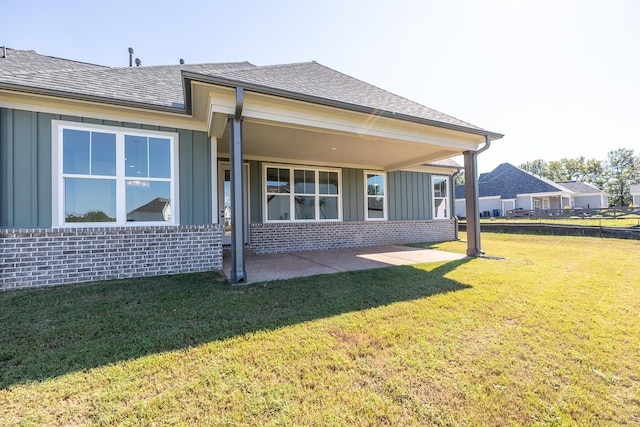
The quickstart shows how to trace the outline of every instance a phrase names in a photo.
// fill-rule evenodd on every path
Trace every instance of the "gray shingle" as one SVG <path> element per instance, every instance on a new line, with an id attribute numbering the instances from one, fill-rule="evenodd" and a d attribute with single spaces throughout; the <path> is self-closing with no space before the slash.
<path id="1" fill-rule="evenodd" d="M 210 64 L 196 64 L 134 67 L 109 67 L 40 55 L 34 52 L 8 49 L 8 57 L 0 60 L 0 83 L 13 88 L 36 89 L 51 91 L 71 97 L 75 96 L 98 97 L 115 102 L 120 101 L 137 103 L 150 106 L 184 108 L 184 96 L 181 72 L 184 71 L 236 81 L 371 109 L 418 118 L 480 131 L 481 128 L 389 92 L 314 62 L 264 66 L 255 66 L 247 62 Z"/>
<path id="2" fill-rule="evenodd" d="M 107 67 L 81 63 L 43 56 L 30 51 L 9 50 L 7 58 L 0 59 L 0 82 L 70 94 L 76 94 L 167 107 L 184 104 L 181 71 L 186 70 L 196 72 L 221 73 L 229 70 L 255 67 L 247 62 L 235 63 L 155 66 L 143 67 Z"/>
<path id="3" fill-rule="evenodd" d="M 441 122 L 474 129 L 481 129 L 473 125 L 367 83 L 315 62 L 298 63 L 257 67 L 250 69 L 225 72 L 222 77 L 263 86 L 345 103 Z"/>
<path id="4" fill-rule="evenodd" d="M 517 194 L 542 193 L 558 192 L 563 190 L 548 179 L 542 178 L 529 173 L 508 163 L 503 163 L 496 167 L 492 172 L 481 174 L 478 180 L 478 187 L 479 197 L 484 197 L 499 196 L 503 199 L 515 199 Z M 464 185 L 457 185 L 455 188 L 455 199 L 465 198 L 465 189 Z"/>
<path id="5" fill-rule="evenodd" d="M 6 48 L 7 54 L 5 58 L 0 58 L 0 75 L 3 76 L 7 74 L 27 74 L 39 72 L 56 71 L 68 71 L 90 69 L 102 69 L 109 68 L 104 66 L 48 56 L 39 54 L 33 51 L 27 50 L 17 50 Z"/>
<path id="6" fill-rule="evenodd" d="M 566 188 L 574 193 L 579 194 L 598 194 L 602 193 L 602 191 L 594 187 L 582 182 L 578 181 L 560 181 L 556 183 L 560 185 L 565 188 Z"/>

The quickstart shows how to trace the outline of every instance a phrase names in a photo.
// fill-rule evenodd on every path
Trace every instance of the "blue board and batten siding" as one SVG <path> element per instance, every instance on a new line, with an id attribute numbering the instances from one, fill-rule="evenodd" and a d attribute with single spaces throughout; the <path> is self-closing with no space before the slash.
<path id="1" fill-rule="evenodd" d="M 52 188 L 52 148 L 51 121 L 55 120 L 158 131 L 179 133 L 179 165 L 180 223 L 184 225 L 203 225 L 212 223 L 211 158 L 211 145 L 205 132 L 76 117 L 0 108 L 0 228 L 51 228 Z M 431 174 L 419 172 L 396 171 L 388 173 L 386 194 L 389 220 L 428 220 L 432 218 Z M 365 197 L 364 173 L 362 169 L 342 168 L 343 221 L 364 221 Z M 250 220 L 253 224 L 262 222 L 263 214 L 262 162 L 250 160 Z"/>
<path id="2" fill-rule="evenodd" d="M 94 119 L 0 108 L 0 228 L 51 228 L 52 190 L 51 154 L 52 135 L 51 120 L 87 123 L 110 126 L 169 132 L 177 132 L 179 136 L 179 162 L 180 223 L 184 225 L 199 225 L 211 223 L 211 147 L 207 134 L 203 132 Z"/>
<path id="3" fill-rule="evenodd" d="M 388 204 L 389 213 L 388 220 L 416 220 L 431 219 L 432 202 L 431 197 L 431 175 L 426 173 L 419 172 L 399 171 L 387 173 L 388 184 L 387 184 L 389 197 Z"/>

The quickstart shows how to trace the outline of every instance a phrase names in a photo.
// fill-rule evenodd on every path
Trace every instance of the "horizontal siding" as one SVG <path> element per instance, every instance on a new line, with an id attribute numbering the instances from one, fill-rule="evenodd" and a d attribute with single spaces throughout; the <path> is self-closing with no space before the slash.
<path id="1" fill-rule="evenodd" d="M 194 131 L 113 121 L 8 109 L 2 108 L 0 112 L 0 228 L 51 228 L 52 188 L 51 153 L 52 149 L 51 120 L 58 120 L 158 131 L 175 132 L 179 133 L 179 147 L 180 223 L 188 225 L 202 225 L 211 223 L 211 147 L 206 133 Z"/>

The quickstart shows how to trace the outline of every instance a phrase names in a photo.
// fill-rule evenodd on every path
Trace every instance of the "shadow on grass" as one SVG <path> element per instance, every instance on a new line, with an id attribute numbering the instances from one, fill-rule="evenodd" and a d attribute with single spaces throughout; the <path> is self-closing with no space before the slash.
<path id="1" fill-rule="evenodd" d="M 429 271 L 408 266 L 393 267 L 254 284 L 244 287 L 231 287 L 223 276 L 217 273 L 202 273 L 116 281 L 0 293 L 0 389 L 17 384 L 41 380 L 155 353 L 180 349 L 260 330 L 270 330 L 311 320 L 464 289 L 470 287 L 446 278 L 445 274 L 469 260 L 463 259 L 442 264 Z"/>

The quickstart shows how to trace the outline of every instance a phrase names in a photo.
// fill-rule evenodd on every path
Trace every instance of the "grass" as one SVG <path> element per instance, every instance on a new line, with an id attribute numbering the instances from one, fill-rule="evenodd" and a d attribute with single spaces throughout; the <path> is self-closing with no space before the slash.
<path id="1" fill-rule="evenodd" d="M 477 259 L 320 276 L 233 288 L 216 274 L 197 274 L 0 293 L 0 425 L 142 425 L 574 425 L 637 425 L 640 421 L 640 279 L 636 276 L 640 242 L 626 240 L 483 233 L 483 247 L 489 255 L 502 256 L 507 260 Z M 453 242 L 428 246 L 438 249 L 465 252 L 465 243 Z"/>

